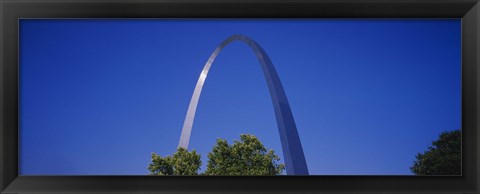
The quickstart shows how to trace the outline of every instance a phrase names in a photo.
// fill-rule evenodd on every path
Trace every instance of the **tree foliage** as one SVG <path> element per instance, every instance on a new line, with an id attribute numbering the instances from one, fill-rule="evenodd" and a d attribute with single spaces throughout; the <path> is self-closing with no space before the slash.
<path id="1" fill-rule="evenodd" d="M 461 175 L 461 130 L 453 130 L 455 131 L 445 132 L 441 133 L 438 140 L 432 142 L 432 146 L 429 146 L 427 151 L 423 153 L 419 153 L 416 155 L 416 159 L 410 169 L 414 174 L 419 175 Z"/>
<path id="2" fill-rule="evenodd" d="M 278 175 L 282 173 L 284 169 L 284 164 L 280 164 L 276 163 L 281 159 L 275 154 L 273 150 L 269 150 L 261 143 L 259 139 L 252 135 L 242 134 L 240 137 L 240 141 L 235 140 L 233 145 L 229 145 L 225 139 L 218 139 L 216 144 L 208 155 L 207 171 L 205 171 L 205 175 Z"/>
<path id="3" fill-rule="evenodd" d="M 162 157 L 156 153 L 152 153 L 152 158 L 151 162 L 148 167 L 149 172 L 150 170 L 150 175 L 197 175 L 201 165 L 200 154 L 197 154 L 195 150 L 191 152 L 183 148 L 178 148 L 176 152 L 171 156 Z"/>

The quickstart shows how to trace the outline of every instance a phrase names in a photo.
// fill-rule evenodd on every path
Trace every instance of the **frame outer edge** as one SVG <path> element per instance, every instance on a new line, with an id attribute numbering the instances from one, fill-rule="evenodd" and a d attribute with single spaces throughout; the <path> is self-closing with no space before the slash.
<path id="1" fill-rule="evenodd" d="M 8 142 L 5 142 L 7 126 L 5 119 L 9 117 L 5 109 L 7 105 L 6 101 L 11 99 L 7 98 L 7 91 L 5 87 L 8 81 L 5 75 L 8 74 L 4 71 L 6 68 L 6 62 L 8 62 L 6 53 L 12 53 L 4 50 L 5 44 L 4 39 L 11 30 L 5 28 L 10 21 L 5 21 L 5 18 L 9 18 L 12 17 L 12 12 L 5 8 L 5 4 L 10 4 L 15 1 L 7 0 L 0 0 L 0 49 L 0 110 L 0 167 L 0 194 L 6 191 L 10 183 L 14 182 L 15 177 L 12 178 L 5 170 L 8 164 L 4 161 L 8 159 L 6 156 L 9 152 L 5 152 L 9 146 L 6 146 Z M 480 184 L 479 180 L 480 166 L 479 162 L 480 160 L 479 148 L 480 144 L 478 141 L 480 138 L 480 133 L 479 129 L 480 123 L 480 118 L 477 117 L 480 113 L 480 98 L 479 100 L 480 93 L 479 89 L 480 83 L 479 75 L 480 75 L 480 55 L 479 51 L 480 47 L 480 36 L 477 32 L 480 32 L 480 5 L 478 1 L 466 15 L 476 15 L 475 25 L 470 28 L 474 28 L 477 33 L 475 35 L 469 34 L 468 38 L 473 41 L 468 48 L 470 48 L 471 52 L 475 52 L 473 56 L 470 55 L 470 61 L 475 61 L 474 66 L 475 67 L 468 69 L 474 71 L 469 73 L 474 76 L 470 77 L 474 82 L 470 87 L 476 89 L 470 92 L 474 98 L 469 100 L 475 104 L 473 108 L 476 117 L 473 121 L 476 131 L 474 138 L 477 139 L 475 146 L 476 150 L 475 151 L 476 156 L 475 159 L 478 164 L 472 164 L 472 167 L 477 167 L 476 171 L 472 172 L 476 182 L 470 185 L 475 187 L 473 192 L 477 193 L 479 192 Z M 464 1 L 460 0 L 459 2 L 473 2 L 471 1 Z M 65 2 L 74 2 L 72 1 L 66 0 Z M 317 192 L 321 194 L 326 192 Z M 51 1 L 55 3 L 59 1 Z M 32 2 L 30 1 L 22 1 L 25 2 Z M 41 0 L 38 2 L 45 2 Z M 464 70 L 462 74 L 466 73 Z M 6 41 L 10 42 L 12 41 L 6 40 Z"/>
<path id="2" fill-rule="evenodd" d="M 480 141 L 480 117 L 479 119 L 480 113 L 480 2 L 477 2 L 473 8 L 468 12 L 473 11 L 475 24 L 474 28 L 476 29 L 475 40 L 474 45 L 475 49 L 471 49 L 474 51 L 476 72 L 475 73 L 475 82 L 476 93 L 475 97 L 476 101 L 475 100 L 476 105 L 475 110 L 476 108 L 476 116 L 477 116 L 475 125 L 476 129 L 475 131 L 476 133 L 475 138 L 476 136 L 476 148 L 475 153 L 477 154 L 476 159 L 476 166 L 477 170 L 475 179 L 474 179 L 477 184 L 474 184 L 476 193 L 480 193 L 479 189 L 480 187 Z"/>
<path id="3" fill-rule="evenodd" d="M 3 23 L 3 0 L 0 0 L 0 51 L 0 72 L 3 72 L 3 44 L 3 33 L 2 33 L 4 28 Z M 0 81 L 0 141 L 3 137 L 3 119 L 1 115 L 3 115 L 3 97 L 2 99 L 3 93 L 3 82 L 1 78 Z M 3 185 L 3 140 L 1 144 L 0 142 L 0 194 L 5 189 Z"/>
<path id="4" fill-rule="evenodd" d="M 4 148 L 3 143 L 4 145 L 3 137 L 5 136 L 4 133 L 4 127 L 3 116 L 5 113 L 3 103 L 4 88 L 3 73 L 4 60 L 3 56 L 4 48 L 3 40 L 4 40 L 3 36 L 3 32 L 5 28 L 4 23 L 4 0 L 0 0 L 0 193 L 2 193 L 6 187 L 4 183 L 5 180 L 4 177 L 3 169 L 5 168 L 4 159 Z"/>
<path id="5" fill-rule="evenodd" d="M 18 34 L 16 34 L 18 27 L 16 13 L 10 9 L 12 3 L 7 0 L 0 0 L 0 45 L 1 43 L 0 52 L 0 124 L 0 193 L 8 192 L 8 188 L 18 177 L 18 93 L 18 65 L 15 63 L 18 62 Z M 5 45 L 15 45 L 10 49 Z M 9 28 L 9 26 L 15 26 L 15 28 Z"/>
<path id="6" fill-rule="evenodd" d="M 474 39 L 475 39 L 474 45 L 475 49 L 471 49 L 475 52 L 474 55 L 475 65 L 476 69 L 475 74 L 476 74 L 475 79 L 475 86 L 476 90 L 475 96 L 476 102 L 475 100 L 476 105 L 475 110 L 476 108 L 476 121 L 475 125 L 476 129 L 475 131 L 476 133 L 475 137 L 477 141 L 475 146 L 476 148 L 475 152 L 476 154 L 476 173 L 475 180 L 476 184 L 474 184 L 475 188 L 475 193 L 480 193 L 479 189 L 480 187 L 480 141 L 480 102 L 480 46 L 480 2 L 477 2 L 473 8 L 468 12 L 473 12 L 475 18 L 474 20 L 475 26 L 473 26 L 476 30 Z"/>
<path id="7" fill-rule="evenodd" d="M 479 80 L 480 74 L 480 2 L 477 2 L 475 6 L 474 6 L 476 13 L 476 27 L 477 31 L 476 38 L 476 64 L 477 70 L 476 75 L 476 84 L 477 92 L 476 96 L 477 104 L 476 110 L 477 108 L 476 116 L 477 114 L 477 124 L 476 122 L 477 131 L 476 129 L 477 135 L 476 137 L 477 141 L 476 149 L 477 159 L 477 163 L 476 182 L 477 182 L 475 190 L 476 190 L 476 193 L 480 193 L 480 161 L 480 117 L 479 119 L 480 113 L 480 78 Z"/>
<path id="8" fill-rule="evenodd" d="M 473 191 L 464 193 L 479 193 L 480 183 L 480 131 L 480 78 L 480 3 L 478 2 L 466 13 L 462 19 L 462 126 L 462 169 L 464 178 L 468 181 L 467 185 L 471 186 Z M 476 156 L 468 160 L 474 162 L 467 162 L 464 156 L 473 154 Z M 470 145 L 467 149 L 463 146 Z M 463 130 L 463 129 L 468 128 L 467 130 Z"/>

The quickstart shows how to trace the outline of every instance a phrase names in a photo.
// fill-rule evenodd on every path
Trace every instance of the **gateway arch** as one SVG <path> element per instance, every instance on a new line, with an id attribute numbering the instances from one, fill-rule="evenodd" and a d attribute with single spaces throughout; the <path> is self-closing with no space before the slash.
<path id="1" fill-rule="evenodd" d="M 191 132 L 198 103 L 201 92 L 209 70 L 212 64 L 222 49 L 230 43 L 236 41 L 240 41 L 248 45 L 253 50 L 259 61 L 265 77 L 274 108 L 275 115 L 280 137 L 286 168 L 287 175 L 308 175 L 308 170 L 304 154 L 301 143 L 289 104 L 279 77 L 269 57 L 260 45 L 253 40 L 243 35 L 233 35 L 222 42 L 209 57 L 200 75 L 193 93 L 188 109 L 182 130 L 179 143 L 179 147 L 187 149 L 189 144 Z"/>

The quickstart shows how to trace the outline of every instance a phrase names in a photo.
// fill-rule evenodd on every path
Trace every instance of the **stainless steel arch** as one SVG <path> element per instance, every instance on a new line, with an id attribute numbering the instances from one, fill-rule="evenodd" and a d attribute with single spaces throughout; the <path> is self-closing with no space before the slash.
<path id="1" fill-rule="evenodd" d="M 190 102 L 184 123 L 179 143 L 179 147 L 188 149 L 189 142 L 195 114 L 201 92 L 209 70 L 216 57 L 225 46 L 234 41 L 240 41 L 246 43 L 255 53 L 261 65 L 269 90 L 272 100 L 274 108 L 277 124 L 279 131 L 286 168 L 287 175 L 308 175 L 308 170 L 303 151 L 292 112 L 279 77 L 270 59 L 264 50 L 254 40 L 242 35 L 233 35 L 222 42 L 210 56 L 203 69 L 199 77 Z"/>

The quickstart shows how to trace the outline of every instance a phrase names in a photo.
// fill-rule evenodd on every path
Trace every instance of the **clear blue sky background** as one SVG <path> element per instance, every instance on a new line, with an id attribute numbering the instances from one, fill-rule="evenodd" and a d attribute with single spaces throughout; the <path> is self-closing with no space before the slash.
<path id="1" fill-rule="evenodd" d="M 162 155 L 170 155 L 176 149 L 187 108 L 197 80 L 206 60 L 219 43 L 232 34 L 245 34 L 258 42 L 266 51 L 274 63 L 290 102 L 304 150 L 310 174 L 319 175 L 408 175 L 416 153 L 424 151 L 441 132 L 460 128 L 461 42 L 459 19 L 339 19 L 293 20 L 130 20 L 20 20 L 20 175 L 146 175 L 152 151 Z M 202 171 L 206 169 L 207 155 L 217 138 L 224 138 L 231 142 L 243 133 L 255 134 L 267 146 L 283 157 L 272 105 L 264 77 L 256 57 L 246 45 L 237 41 L 224 49 L 212 66 L 200 100 L 189 147 L 201 153 L 203 162 Z"/>

